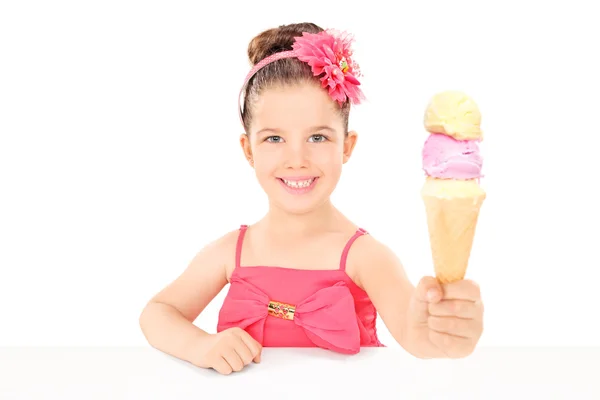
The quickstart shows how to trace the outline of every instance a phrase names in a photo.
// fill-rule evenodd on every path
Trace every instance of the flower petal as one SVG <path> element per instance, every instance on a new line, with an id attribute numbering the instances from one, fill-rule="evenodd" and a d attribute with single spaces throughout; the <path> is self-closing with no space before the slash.
<path id="1" fill-rule="evenodd" d="M 356 85 L 360 85 L 360 82 L 351 74 L 346 74 L 345 77 L 346 81 L 352 84 Z"/>
<path id="2" fill-rule="evenodd" d="M 328 59 L 333 63 L 336 63 L 337 59 L 336 55 L 332 49 L 328 46 L 324 46 L 323 49 L 323 51 Z"/>

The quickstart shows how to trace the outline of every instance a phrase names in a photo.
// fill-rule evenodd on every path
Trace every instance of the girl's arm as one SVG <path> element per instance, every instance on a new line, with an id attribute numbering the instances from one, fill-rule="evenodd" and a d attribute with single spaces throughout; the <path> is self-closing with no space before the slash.
<path id="1" fill-rule="evenodd" d="M 194 325 L 193 322 L 227 283 L 227 273 L 228 267 L 234 260 L 238 230 L 226 234 L 208 245 L 198 252 L 181 275 L 152 298 L 145 307 L 140 316 L 139 321 L 142 332 L 150 345 L 155 348 L 180 359 L 193 363 L 199 353 L 203 352 L 203 346 L 211 335 Z"/>
<path id="2" fill-rule="evenodd" d="M 438 358 L 447 356 L 430 341 L 427 327 L 415 324 L 409 317 L 409 309 L 414 301 L 416 288 L 409 280 L 399 259 L 392 250 L 369 235 L 365 235 L 355 242 L 349 253 L 347 271 L 356 284 L 366 291 L 386 326 L 396 341 L 409 353 L 419 358 Z"/>

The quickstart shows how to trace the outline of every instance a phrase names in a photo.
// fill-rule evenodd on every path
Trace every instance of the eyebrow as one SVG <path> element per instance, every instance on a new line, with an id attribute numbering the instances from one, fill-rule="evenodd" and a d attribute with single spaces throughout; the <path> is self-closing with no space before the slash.
<path id="1" fill-rule="evenodd" d="M 318 131 L 327 130 L 331 132 L 335 132 L 335 129 L 327 125 L 319 125 L 321 126 L 316 126 L 310 127 L 307 131 L 311 132 Z M 269 132 L 277 134 L 281 134 L 282 130 L 275 128 L 264 128 L 260 130 L 255 134 L 258 136 Z"/>

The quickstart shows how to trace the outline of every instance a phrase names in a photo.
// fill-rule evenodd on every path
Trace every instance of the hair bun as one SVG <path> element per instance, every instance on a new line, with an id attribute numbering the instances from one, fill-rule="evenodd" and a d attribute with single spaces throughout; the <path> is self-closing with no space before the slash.
<path id="1" fill-rule="evenodd" d="M 314 23 L 299 23 L 297 24 L 283 25 L 277 28 L 273 28 L 262 32 L 251 40 L 248 47 L 248 56 L 252 65 L 255 65 L 263 59 L 278 52 L 292 50 L 292 46 L 296 37 L 302 36 L 302 32 L 318 33 L 324 30 Z"/>

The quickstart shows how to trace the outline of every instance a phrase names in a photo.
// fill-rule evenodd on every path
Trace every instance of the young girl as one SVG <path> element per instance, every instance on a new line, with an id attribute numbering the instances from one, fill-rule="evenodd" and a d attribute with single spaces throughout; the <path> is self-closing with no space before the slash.
<path id="1" fill-rule="evenodd" d="M 140 318 L 141 328 L 150 345 L 166 353 L 203 368 L 212 368 L 223 374 L 239 371 L 251 362 L 260 363 L 262 347 L 317 347 L 347 354 L 357 353 L 364 346 L 383 346 L 377 337 L 376 318 L 378 312 L 394 339 L 407 351 L 419 358 L 464 357 L 472 352 L 481 335 L 483 308 L 477 284 L 466 280 L 441 286 L 433 277 L 424 277 L 415 288 L 406 277 L 399 259 L 390 249 L 347 218 L 332 204 L 330 197 L 339 180 L 343 165 L 350 159 L 357 140 L 357 132 L 347 130 L 350 106 L 362 100 L 358 67 L 352 57 L 350 38 L 333 30 L 325 31 L 311 22 L 284 26 L 262 32 L 249 43 L 248 54 L 253 67 L 242 86 L 240 116 L 245 132 L 240 139 L 242 149 L 269 201 L 269 211 L 261 220 L 249 226 L 244 225 L 225 234 L 203 248 L 179 277 L 150 300 Z M 209 334 L 192 323 L 210 302 L 229 282 L 230 287 L 219 313 L 217 334 Z"/>

